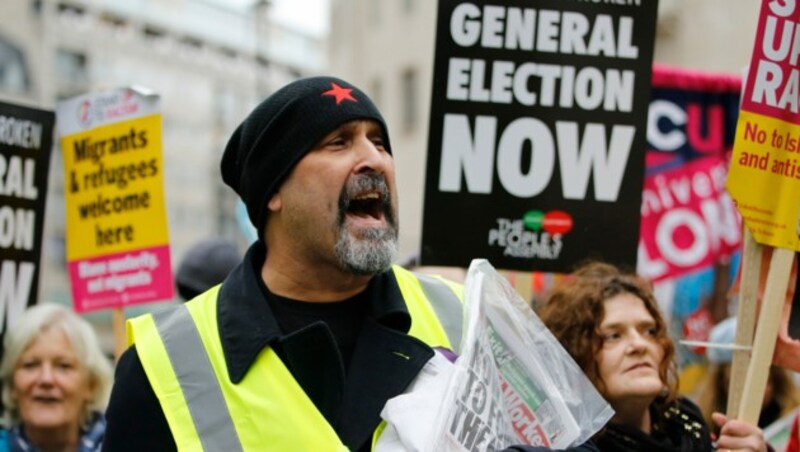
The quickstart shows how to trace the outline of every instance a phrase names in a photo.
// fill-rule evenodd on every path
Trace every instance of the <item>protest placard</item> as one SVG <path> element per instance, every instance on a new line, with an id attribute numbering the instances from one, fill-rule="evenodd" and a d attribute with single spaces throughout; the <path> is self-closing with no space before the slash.
<path id="1" fill-rule="evenodd" d="M 769 366 L 772 360 L 788 287 L 795 251 L 800 249 L 800 162 L 800 98 L 798 94 L 800 41 L 793 38 L 800 19 L 797 2 L 780 2 L 763 0 L 761 8 L 753 53 L 744 90 L 727 184 L 728 190 L 736 202 L 745 224 L 742 288 L 737 317 L 739 321 L 756 318 L 758 286 L 762 256 L 765 247 L 772 248 L 763 297 L 758 309 L 758 321 L 752 340 L 752 352 L 734 352 L 731 400 L 728 407 L 729 414 L 753 423 L 758 420 Z M 750 346 L 745 337 L 751 334 L 750 327 L 739 324 L 737 328 L 737 345 Z M 745 373 L 743 363 L 748 362 Z"/>
<path id="2" fill-rule="evenodd" d="M 730 258 L 741 246 L 741 223 L 736 208 L 725 188 L 729 155 L 732 148 L 739 107 L 741 81 L 739 76 L 705 73 L 656 65 L 653 69 L 652 92 L 648 117 L 646 163 L 641 212 L 641 232 L 637 273 L 654 282 L 677 278 L 692 272 L 710 268 L 721 259 Z"/>
<path id="3" fill-rule="evenodd" d="M 800 71 L 797 67 L 800 42 L 780 37 L 787 34 L 782 31 L 796 26 L 800 15 L 792 1 L 785 5 L 765 1 L 762 6 L 755 46 L 743 97 L 727 186 L 737 205 L 744 221 L 756 242 L 778 248 L 800 250 L 800 138 L 800 96 L 798 92 L 800 81 Z"/>
<path id="4" fill-rule="evenodd" d="M 54 120 L 53 112 L 0 102 L 0 336 L 11 326 L 27 307 L 37 302 L 43 230 L 48 183 L 48 171 L 51 152 Z"/>
<path id="5" fill-rule="evenodd" d="M 629 266 L 636 264 L 646 124 L 657 2 L 634 2 L 624 5 L 548 0 L 532 1 L 520 0 L 475 2 L 440 0 L 439 4 L 420 260 L 425 265 L 467 266 L 473 256 L 487 257 L 499 268 L 515 270 L 566 271 L 589 254 Z"/>
<path id="6" fill-rule="evenodd" d="M 161 119 L 158 96 L 131 88 L 124 88 L 105 92 L 78 96 L 59 103 L 57 111 L 64 165 L 67 231 L 67 261 L 75 309 L 79 312 L 121 307 L 147 302 L 172 299 L 173 287 L 163 181 Z"/>

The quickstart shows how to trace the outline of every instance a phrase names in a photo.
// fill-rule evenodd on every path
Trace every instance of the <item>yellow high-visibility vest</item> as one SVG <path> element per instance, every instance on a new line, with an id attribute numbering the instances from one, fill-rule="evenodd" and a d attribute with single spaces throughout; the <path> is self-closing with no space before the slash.
<path id="1" fill-rule="evenodd" d="M 220 285 L 198 297 L 163 313 L 144 315 L 127 321 L 128 344 L 136 343 L 138 355 L 150 383 L 160 403 L 179 451 L 222 451 L 227 452 L 271 449 L 284 450 L 343 451 L 348 450 L 275 352 L 268 346 L 262 351 L 239 384 L 232 383 L 228 373 L 217 325 L 217 301 Z M 455 351 L 460 341 L 462 316 L 461 303 L 462 293 L 461 286 L 430 276 L 414 274 L 396 266 L 393 270 L 412 321 L 409 333 L 432 347 L 445 347 Z M 383 421 L 373 434 L 373 446 L 384 427 Z"/>

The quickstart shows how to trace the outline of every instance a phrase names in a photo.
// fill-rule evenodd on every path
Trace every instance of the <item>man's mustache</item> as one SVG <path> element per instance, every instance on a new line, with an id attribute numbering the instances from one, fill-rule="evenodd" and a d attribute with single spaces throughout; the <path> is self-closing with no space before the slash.
<path id="1" fill-rule="evenodd" d="M 338 204 L 339 210 L 339 225 L 343 224 L 346 213 L 349 210 L 352 200 L 361 194 L 368 192 L 372 192 L 377 193 L 379 197 L 376 202 L 380 202 L 382 212 L 388 224 L 394 226 L 395 222 L 394 213 L 392 207 L 390 191 L 384 175 L 376 173 L 368 173 L 351 176 L 346 182 L 340 193 Z"/>

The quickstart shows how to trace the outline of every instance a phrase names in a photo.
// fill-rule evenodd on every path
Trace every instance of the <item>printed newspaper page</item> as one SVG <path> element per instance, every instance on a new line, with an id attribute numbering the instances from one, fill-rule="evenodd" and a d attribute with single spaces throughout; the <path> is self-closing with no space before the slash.
<path id="1" fill-rule="evenodd" d="M 530 308 L 504 278 L 498 274 L 486 260 L 478 259 L 470 266 L 465 287 L 465 332 L 461 344 L 462 354 L 452 363 L 436 354 L 405 393 L 388 401 L 381 414 L 388 424 L 375 447 L 378 452 L 415 451 L 435 452 L 493 451 L 517 444 L 525 444 L 560 449 L 582 444 L 594 435 L 613 415 L 613 411 L 573 360 Z"/>
<path id="2" fill-rule="evenodd" d="M 568 354 L 508 283 L 484 260 L 475 260 L 470 268 L 465 293 L 467 324 L 461 355 L 456 362 L 456 369 L 440 413 L 439 436 L 431 450 L 474 451 L 497 450 L 515 444 L 530 444 L 558 449 L 576 445 L 588 440 L 614 413 Z"/>

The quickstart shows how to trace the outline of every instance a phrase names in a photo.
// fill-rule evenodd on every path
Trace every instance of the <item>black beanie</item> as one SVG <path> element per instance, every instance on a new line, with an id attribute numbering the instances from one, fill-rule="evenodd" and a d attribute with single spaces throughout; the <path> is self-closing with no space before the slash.
<path id="1" fill-rule="evenodd" d="M 377 121 L 383 130 L 385 148 L 390 151 L 388 129 L 383 118 L 375 105 L 362 91 L 345 81 L 331 77 L 313 77 L 295 81 L 278 90 L 260 103 L 236 129 L 229 140 L 222 157 L 221 170 L 223 181 L 235 190 L 242 199 L 247 209 L 249 217 L 261 237 L 268 212 L 267 203 L 293 168 L 305 154 L 327 134 L 348 121 L 360 119 L 369 119 Z"/>

